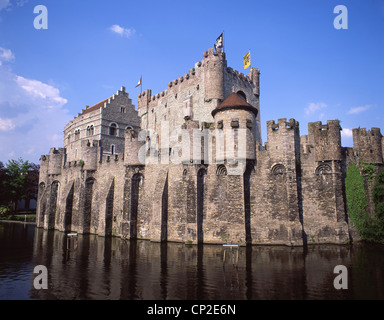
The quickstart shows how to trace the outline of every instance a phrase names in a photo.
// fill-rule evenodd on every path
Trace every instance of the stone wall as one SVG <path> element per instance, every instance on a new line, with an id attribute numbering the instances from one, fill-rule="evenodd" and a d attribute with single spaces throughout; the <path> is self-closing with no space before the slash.
<path id="1" fill-rule="evenodd" d="M 70 162 L 82 160 L 84 145 L 94 145 L 96 140 L 101 144 L 103 148 L 102 152 L 108 154 L 112 154 L 111 145 L 114 145 L 113 154 L 124 154 L 124 147 L 125 129 L 132 128 L 138 129 L 140 126 L 140 119 L 137 115 L 137 112 L 127 92 L 125 92 L 125 87 L 123 87 L 109 98 L 102 101 L 91 107 L 88 106 L 64 127 L 64 146 L 66 150 L 66 155 L 65 162 Z M 111 124 L 116 125 L 115 133 L 112 136 L 110 130 Z"/>
<path id="2" fill-rule="evenodd" d="M 260 150 L 257 154 L 257 164 L 255 170 L 251 175 L 251 223 L 252 243 L 268 243 L 293 245 L 302 244 L 302 227 L 301 222 L 298 189 L 298 166 L 300 158 L 299 147 L 299 125 L 293 118 L 288 122 L 284 119 L 279 119 L 277 124 L 273 121 L 267 122 L 267 131 L 268 141 L 265 145 L 264 150 Z"/>
<path id="3" fill-rule="evenodd" d="M 285 118 L 267 122 L 267 141 L 262 146 L 260 131 L 259 70 L 251 67 L 249 75 L 244 75 L 228 67 L 224 52 L 209 49 L 188 73 L 168 83 L 167 90 L 153 96 L 151 90 L 146 90 L 138 96 L 137 112 L 124 88 L 100 104 L 85 109 L 65 127 L 64 149 L 51 148 L 49 154 L 41 157 L 37 214 L 37 227 L 54 228 L 63 231 L 143 239 L 154 241 L 172 241 L 189 243 L 272 244 L 296 245 L 324 243 L 344 243 L 358 239 L 349 221 L 345 199 L 344 181 L 347 167 L 362 160 L 379 164 L 383 162 L 383 138 L 379 129 L 353 129 L 354 148 L 341 148 L 340 121 L 308 123 L 308 135 L 300 137 L 299 124 L 296 120 Z M 232 92 L 236 92 L 255 109 L 229 108 L 212 113 Z M 221 131 L 226 143 L 232 134 L 234 153 L 230 153 L 227 145 L 222 146 L 218 140 Z M 116 135 L 108 134 L 111 123 L 116 123 Z M 95 125 L 91 137 L 86 135 L 90 124 Z M 239 147 L 244 141 L 245 153 L 240 157 Z M 73 133 L 78 129 L 78 136 L 74 140 Z"/>
<path id="4" fill-rule="evenodd" d="M 383 142 L 383 138 L 379 128 L 373 128 L 367 131 L 365 128 L 360 128 L 358 129 L 353 129 L 353 142 L 357 155 L 362 162 L 368 163 L 372 163 L 383 164 L 383 154 L 382 150 Z"/>
<path id="5" fill-rule="evenodd" d="M 311 123 L 308 124 L 308 137 L 303 137 L 301 160 L 302 185 L 303 221 L 306 240 L 309 243 L 329 242 L 340 243 L 348 242 L 351 236 L 350 235 L 347 218 L 344 188 L 344 183 L 345 175 L 342 164 L 343 155 L 341 147 L 340 127 L 338 121 L 327 121 L 327 125 L 322 125 L 321 122 Z"/>

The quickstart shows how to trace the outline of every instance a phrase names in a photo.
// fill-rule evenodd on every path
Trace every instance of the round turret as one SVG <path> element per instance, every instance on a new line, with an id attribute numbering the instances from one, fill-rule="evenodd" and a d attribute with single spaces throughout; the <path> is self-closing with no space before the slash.
<path id="1" fill-rule="evenodd" d="M 228 160 L 233 158 L 238 159 L 248 159 L 252 160 L 256 158 L 256 144 L 255 140 L 256 132 L 256 118 L 259 111 L 244 100 L 242 96 L 236 93 L 232 93 L 216 108 L 212 112 L 212 116 L 214 117 L 215 127 L 219 130 L 223 130 L 223 135 L 217 134 L 216 140 L 217 156 L 216 160 Z M 220 140 L 220 136 L 223 136 L 224 140 L 224 146 Z"/>
<path id="2" fill-rule="evenodd" d="M 214 52 L 212 48 L 204 53 L 204 57 L 203 62 L 205 66 L 205 100 L 217 100 L 218 105 L 224 98 L 224 72 L 226 65 L 225 55 L 223 51 Z"/>

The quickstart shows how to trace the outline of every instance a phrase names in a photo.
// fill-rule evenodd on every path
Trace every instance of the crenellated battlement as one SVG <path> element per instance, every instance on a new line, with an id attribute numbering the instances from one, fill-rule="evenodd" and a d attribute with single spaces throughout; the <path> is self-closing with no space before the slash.
<path id="1" fill-rule="evenodd" d="M 199 92 L 196 96 L 204 96 L 204 102 L 211 104 L 208 108 L 214 108 L 219 104 L 232 92 L 240 90 L 246 92 L 255 107 L 258 107 L 258 102 L 259 90 L 259 79 L 260 71 L 255 68 L 250 68 L 249 76 L 244 74 L 227 66 L 226 55 L 220 48 L 217 52 L 211 47 L 203 53 L 203 59 L 195 63 L 193 68 L 189 69 L 189 72 L 167 83 L 167 89 L 155 94 L 149 89 L 142 92 L 138 95 L 138 108 L 139 116 L 143 116 L 157 110 L 157 107 L 165 106 L 180 98 L 181 93 L 184 97 L 189 94 L 184 92 L 192 92 L 188 95 Z M 224 83 L 232 84 L 225 86 Z"/>
<path id="2" fill-rule="evenodd" d="M 118 164 L 118 162 L 124 163 L 124 155 L 122 154 L 113 154 L 109 155 L 105 154 L 102 154 L 101 158 L 101 162 L 99 163 L 104 164 L 109 163 L 113 164 Z"/>
<path id="3" fill-rule="evenodd" d="M 126 87 L 122 86 L 119 91 L 118 89 L 115 94 L 114 94 L 110 97 L 99 102 L 92 106 L 87 105 L 80 111 L 82 112 L 77 113 L 77 116 L 74 116 L 72 120 L 65 126 L 65 130 L 70 127 L 77 123 L 81 118 L 81 116 L 85 116 L 84 115 L 97 110 L 100 114 L 104 109 L 110 107 L 111 103 L 121 98 L 128 98 L 131 103 L 131 99 L 129 99 L 129 93 L 126 92 Z"/>
<path id="4" fill-rule="evenodd" d="M 184 85 L 195 78 L 198 71 L 199 73 L 202 66 L 202 62 L 196 62 L 194 68 L 189 69 L 188 73 L 169 82 L 168 81 L 167 89 L 159 93 L 152 95 L 152 90 L 148 89 L 144 91 L 138 95 L 138 109 L 147 107 L 157 100 L 166 97 L 171 90 L 176 88 L 181 85 L 184 84 Z M 156 104 L 152 105 L 156 107 Z"/>
<path id="5" fill-rule="evenodd" d="M 255 84 L 254 80 L 249 76 L 242 73 L 229 67 L 227 67 L 226 70 L 227 74 L 231 75 L 241 81 L 246 85 L 251 87 L 252 86 Z M 253 69 L 258 71 L 258 69 L 252 68 Z"/>
<path id="6" fill-rule="evenodd" d="M 267 121 L 267 140 L 263 146 L 259 145 L 258 149 L 260 157 L 267 156 L 276 157 L 281 159 L 289 157 L 294 158 L 299 144 L 299 122 L 292 118 L 288 122 L 286 118 L 281 118 L 277 120 L 277 124 L 274 120 Z"/>
<path id="7" fill-rule="evenodd" d="M 380 128 L 371 128 L 371 130 L 366 130 L 366 128 L 357 128 L 352 130 L 353 138 L 353 148 L 356 154 L 361 161 L 369 163 L 383 163 L 383 137 L 381 133 Z"/>
<path id="8" fill-rule="evenodd" d="M 215 52 L 213 48 L 209 48 L 208 50 L 204 51 L 203 56 L 203 62 L 204 60 L 213 59 L 220 59 L 225 60 L 225 52 L 219 48 Z"/>
<path id="9" fill-rule="evenodd" d="M 51 149 L 49 154 L 41 157 L 37 225 L 62 230 L 158 241 L 180 241 L 186 243 L 204 243 L 305 244 L 310 241 L 315 243 L 345 243 L 354 237 L 348 228 L 344 182 L 346 165 L 360 161 L 383 164 L 384 139 L 379 128 L 353 130 L 354 148 L 341 148 L 341 128 L 339 120 L 308 123 L 308 134 L 300 137 L 299 123 L 293 117 L 267 121 L 267 139 L 263 148 L 261 136 L 259 70 L 251 67 L 247 75 L 228 67 L 225 51 L 210 49 L 203 52 L 202 59 L 184 74 L 165 84 L 165 90 L 154 94 L 150 88 L 138 94 L 137 112 L 123 87 L 114 94 L 92 106 L 87 106 L 65 128 L 65 149 Z"/>
<path id="10" fill-rule="evenodd" d="M 269 132 L 273 132 L 285 130 L 290 130 L 299 128 L 299 122 L 294 119 L 290 119 L 287 123 L 287 119 L 285 118 L 280 118 L 282 119 L 278 119 L 278 123 L 277 123 L 273 120 L 268 121 L 267 124 L 267 131 Z"/>
<path id="11" fill-rule="evenodd" d="M 315 157 L 316 161 L 337 160 L 342 160 L 341 145 L 341 135 L 340 133 L 342 129 L 339 120 L 327 120 L 327 124 L 322 124 L 321 121 L 310 123 L 308 125 L 308 140 L 309 144 L 313 145 L 315 150 Z"/>
<path id="12" fill-rule="evenodd" d="M 171 90 L 175 90 L 179 86 L 187 83 L 191 80 L 195 79 L 201 73 L 203 68 L 205 68 L 212 59 L 225 61 L 225 53 L 220 50 L 215 53 L 212 47 L 203 53 L 203 60 L 195 63 L 194 68 L 189 69 L 188 73 L 171 81 L 167 85 L 167 89 L 159 93 L 152 95 L 152 92 L 149 88 L 138 95 L 138 109 L 142 108 L 147 106 L 153 102 L 167 96 Z M 241 80 L 248 82 L 252 81 L 248 77 L 230 68 L 226 68 L 227 72 L 235 75 Z M 199 84 L 197 84 L 195 89 L 199 89 Z"/>
<path id="13" fill-rule="evenodd" d="M 65 153 L 65 149 L 63 148 L 55 149 L 57 148 L 51 148 L 49 154 L 47 155 L 42 155 L 40 158 L 40 171 L 45 174 L 50 175 L 59 175 L 61 174 L 61 170 L 63 158 Z"/>
<path id="14" fill-rule="evenodd" d="M 357 135 L 369 137 L 379 137 L 380 139 L 382 138 L 382 134 L 381 133 L 380 128 L 374 128 L 376 127 L 372 128 L 370 129 L 372 130 L 368 130 L 365 128 L 358 128 L 352 129 L 353 135 Z"/>

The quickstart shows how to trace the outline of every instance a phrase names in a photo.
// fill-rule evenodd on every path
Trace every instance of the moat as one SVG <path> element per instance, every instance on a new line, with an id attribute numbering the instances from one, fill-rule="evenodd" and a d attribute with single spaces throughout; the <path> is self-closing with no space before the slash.
<path id="1" fill-rule="evenodd" d="M 201 246 L 172 243 L 163 244 L 146 241 L 125 241 L 119 238 L 107 238 L 90 235 L 78 235 L 77 242 L 67 243 L 67 236 L 64 232 L 44 230 L 33 225 L 14 223 L 0 223 L 0 300 L 31 299 L 43 300 L 52 299 L 71 300 L 75 299 L 90 300 L 118 299 L 171 300 L 246 300 L 275 299 L 384 299 L 384 246 L 380 245 L 356 244 L 352 246 L 328 245 L 316 245 L 305 247 L 265 246 L 241 247 L 237 253 L 237 249 L 224 248 L 220 245 L 205 245 Z M 333 272 L 336 265 L 345 265 L 348 271 L 348 289 L 335 290 L 333 283 L 336 276 Z M 33 272 L 36 265 L 46 266 L 48 273 L 48 289 L 35 289 L 33 283 L 36 276 Z"/>

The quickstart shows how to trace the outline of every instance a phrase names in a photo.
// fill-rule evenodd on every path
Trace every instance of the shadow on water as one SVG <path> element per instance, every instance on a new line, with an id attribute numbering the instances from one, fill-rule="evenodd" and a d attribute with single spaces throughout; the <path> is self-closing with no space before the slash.
<path id="1" fill-rule="evenodd" d="M 4 279 L 12 277 L 13 270 L 17 268 L 17 254 L 12 248 L 26 247 L 23 252 L 24 262 L 30 269 L 30 273 L 26 272 L 24 282 L 29 283 L 21 297 L 28 299 L 117 299 L 134 300 L 138 299 L 153 300 L 177 299 L 188 300 L 214 300 L 303 299 L 384 299 L 384 246 L 359 244 L 350 247 L 331 245 L 300 247 L 268 246 L 253 246 L 241 247 L 238 252 L 215 245 L 187 245 L 175 243 L 155 243 L 141 240 L 127 241 L 118 238 L 81 235 L 68 244 L 66 234 L 58 231 L 47 231 L 29 226 L 22 237 L 17 237 L 22 231 L 22 226 L 5 227 L 0 224 L 1 249 L 7 247 L 6 251 L 1 250 L 0 284 Z M 34 265 L 45 265 L 48 271 L 48 290 L 33 289 L 33 269 Z M 336 265 L 345 265 L 348 271 L 348 290 L 336 290 L 333 285 L 336 275 L 333 271 Z M 7 296 L 6 290 L 12 290 L 0 285 L 0 295 Z M 18 299 L 15 293 L 11 298 Z"/>

